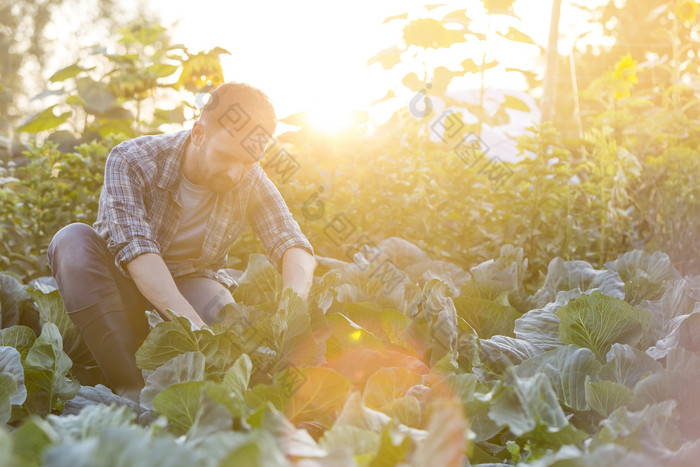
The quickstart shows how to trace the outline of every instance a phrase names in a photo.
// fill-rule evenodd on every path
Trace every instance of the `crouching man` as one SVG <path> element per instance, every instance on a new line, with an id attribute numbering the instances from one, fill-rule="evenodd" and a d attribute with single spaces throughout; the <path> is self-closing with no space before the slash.
<path id="1" fill-rule="evenodd" d="M 141 373 L 135 364 L 135 353 L 149 329 L 144 310 L 156 308 L 161 314 L 167 309 L 187 318 L 197 327 L 212 323 L 218 311 L 234 301 L 230 291 L 238 284 L 223 271 L 229 247 L 249 225 L 259 239 L 270 261 L 282 275 L 284 288 L 290 288 L 305 299 L 311 286 L 316 265 L 312 247 L 293 218 L 280 194 L 258 163 L 278 121 L 267 95 L 244 83 L 226 83 L 215 90 L 192 129 L 164 135 L 144 136 L 121 143 L 112 150 L 107 159 L 97 218 L 93 226 L 77 223 L 66 226 L 55 235 L 48 249 L 49 264 L 68 313 L 104 374 L 107 384 L 119 394 L 137 401 L 143 384 Z"/>

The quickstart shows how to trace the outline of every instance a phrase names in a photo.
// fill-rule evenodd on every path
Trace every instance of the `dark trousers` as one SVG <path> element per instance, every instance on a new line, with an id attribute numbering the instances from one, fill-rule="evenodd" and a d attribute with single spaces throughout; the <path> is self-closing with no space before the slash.
<path id="1" fill-rule="evenodd" d="M 75 223 L 67 226 L 56 233 L 48 249 L 49 265 L 55 278 L 68 315 L 76 326 L 101 369 L 108 385 L 118 393 L 128 393 L 132 396 L 144 385 L 141 373 L 135 365 L 135 352 L 150 331 L 144 311 L 156 309 L 140 292 L 133 281 L 122 274 L 117 268 L 104 240 L 87 224 Z M 205 277 L 183 277 L 174 280 L 180 291 L 206 323 L 211 324 L 219 310 L 227 304 L 234 303 L 231 294 L 223 284 Z"/>

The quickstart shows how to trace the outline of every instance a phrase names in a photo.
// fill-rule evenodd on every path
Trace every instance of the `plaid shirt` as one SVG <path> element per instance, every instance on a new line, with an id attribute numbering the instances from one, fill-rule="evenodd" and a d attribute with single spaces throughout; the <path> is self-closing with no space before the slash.
<path id="1" fill-rule="evenodd" d="M 182 208 L 178 198 L 180 167 L 190 129 L 171 134 L 139 137 L 122 143 L 113 148 L 106 161 L 104 184 L 100 197 L 97 219 L 93 227 L 106 242 L 109 250 L 115 257 L 115 263 L 124 276 L 129 277 L 124 265 L 139 255 L 148 252 L 160 254 L 168 249 L 178 229 Z M 230 247 L 237 237 L 251 226 L 261 243 L 270 262 L 281 272 L 282 257 L 286 250 L 293 247 L 301 248 L 313 255 L 313 249 L 289 211 L 280 193 L 257 162 L 232 191 L 218 194 L 212 214 L 208 221 L 201 256 L 185 262 L 170 272 L 176 277 L 192 274 L 208 277 L 218 281 L 230 288 L 238 283 L 223 270 Z"/>

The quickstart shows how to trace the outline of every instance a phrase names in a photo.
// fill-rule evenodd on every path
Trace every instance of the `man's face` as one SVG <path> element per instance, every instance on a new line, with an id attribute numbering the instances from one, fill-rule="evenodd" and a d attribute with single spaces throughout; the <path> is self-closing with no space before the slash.
<path id="1" fill-rule="evenodd" d="M 197 147 L 196 169 L 199 175 L 198 184 L 203 185 L 213 192 L 225 192 L 233 190 L 258 161 L 241 145 L 242 134 L 233 135 L 227 131 L 215 131 L 203 131 L 199 138 L 200 143 Z"/>

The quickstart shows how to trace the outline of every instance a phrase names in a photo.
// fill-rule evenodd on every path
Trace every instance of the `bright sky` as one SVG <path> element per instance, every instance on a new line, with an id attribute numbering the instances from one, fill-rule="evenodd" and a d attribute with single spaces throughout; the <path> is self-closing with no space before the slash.
<path id="1" fill-rule="evenodd" d="M 374 110 L 371 115 L 377 121 L 385 120 L 397 107 L 407 104 L 413 94 L 399 83 L 405 74 L 422 70 L 421 62 L 407 57 L 391 71 L 384 70 L 378 63 L 368 67 L 367 60 L 382 50 L 399 44 L 406 21 L 394 21 L 382 25 L 386 17 L 408 12 L 410 20 L 427 15 L 423 0 L 356 0 L 352 2 L 333 0 L 232 0 L 225 2 L 214 0 L 126 0 L 144 3 L 170 30 L 175 42 L 184 43 L 193 53 L 219 46 L 232 52 L 221 57 L 226 79 L 247 82 L 261 89 L 271 97 L 280 118 L 304 110 L 310 111 L 317 121 L 329 124 L 337 123 L 352 110 L 369 110 L 371 100 L 381 99 L 392 87 L 398 96 L 394 101 Z M 515 12 L 522 20 L 490 25 L 505 31 L 509 25 L 516 26 L 543 46 L 547 43 L 552 0 L 516 0 Z M 544 57 L 536 46 L 516 45 L 505 40 L 500 43 L 489 41 L 485 46 L 490 59 L 499 58 L 509 66 L 535 70 L 542 75 L 544 68 Z M 441 65 L 459 69 L 459 62 L 469 57 L 479 60 L 483 50 L 473 44 L 455 44 L 447 51 L 428 50 L 427 58 L 428 68 Z M 560 25 L 560 53 L 571 51 L 573 35 L 582 33 L 588 25 L 580 11 L 569 6 L 571 0 L 563 0 L 564 5 Z M 447 0 L 444 7 L 432 11 L 438 19 L 448 12 L 464 7 L 473 19 L 472 28 L 483 28 L 486 24 L 481 0 Z M 497 88 L 524 89 L 524 82 L 519 75 L 490 73 L 488 86 Z M 454 79 L 450 90 L 467 89 L 480 86 L 473 74 L 471 79 Z M 68 12 L 54 32 L 58 39 L 76 21 L 73 12 Z M 608 0 L 590 0 L 587 4 L 603 3 Z"/>
<path id="2" fill-rule="evenodd" d="M 381 50 L 398 44 L 405 21 L 382 24 L 385 17 L 407 12 L 414 18 L 425 13 L 424 2 L 412 0 L 356 0 L 352 2 L 333 0 L 270 0 L 221 2 L 212 0 L 187 1 L 149 0 L 148 5 L 162 17 L 165 25 L 174 24 L 171 30 L 176 42 L 183 42 L 193 51 L 205 50 L 220 46 L 230 51 L 232 56 L 222 56 L 225 78 L 247 82 L 265 91 L 275 103 L 279 116 L 283 117 L 301 110 L 310 110 L 324 118 L 332 120 L 353 109 L 368 109 L 370 101 L 382 98 L 390 88 L 397 86 L 403 76 L 414 69 L 411 63 L 401 63 L 390 73 L 377 64 L 367 67 L 367 60 Z M 524 22 L 517 26 L 542 45 L 546 44 L 552 0 L 518 0 L 514 9 Z M 527 68 L 534 61 L 541 64 L 537 48 L 525 45 L 512 48 L 509 58 Z M 448 6 L 438 11 L 440 16 L 454 9 L 467 7 L 470 15 L 477 16 L 481 9 L 479 0 L 445 1 Z M 471 53 L 461 45 L 455 45 L 447 59 L 454 67 Z M 569 31 L 574 15 L 565 5 L 560 31 Z M 505 81 L 490 84 L 499 87 L 520 88 L 523 84 Z M 572 47 L 563 42 L 562 51 Z M 411 96 L 399 94 L 399 100 Z M 490 53 L 505 52 L 491 49 Z M 462 86 L 471 87 L 466 81 Z"/>

